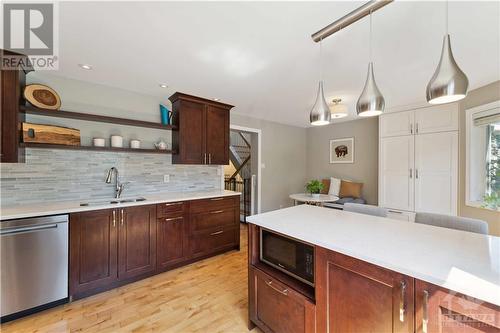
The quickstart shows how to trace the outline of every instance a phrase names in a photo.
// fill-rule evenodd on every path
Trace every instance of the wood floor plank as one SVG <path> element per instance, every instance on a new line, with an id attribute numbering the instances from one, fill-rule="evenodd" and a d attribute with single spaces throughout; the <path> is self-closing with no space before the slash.
<path id="1" fill-rule="evenodd" d="M 96 332 L 111 333 L 133 332 L 142 333 L 150 332 L 187 333 L 195 332 L 212 333 L 247 333 L 247 253 L 247 226 L 241 224 L 241 251 L 233 251 L 164 273 L 103 293 L 1 325 L 0 329 L 2 333 L 67 333 L 71 332 L 92 333 Z M 262 333 L 257 327 L 251 333 Z"/>

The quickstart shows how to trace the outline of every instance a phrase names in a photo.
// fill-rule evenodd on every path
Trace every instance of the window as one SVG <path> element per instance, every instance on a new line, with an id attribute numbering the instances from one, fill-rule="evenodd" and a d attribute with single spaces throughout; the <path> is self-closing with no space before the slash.
<path id="1" fill-rule="evenodd" d="M 473 109 L 467 110 L 467 136 L 466 159 L 467 175 L 466 204 L 477 207 L 480 207 L 500 211 L 500 102 L 496 102 Z"/>

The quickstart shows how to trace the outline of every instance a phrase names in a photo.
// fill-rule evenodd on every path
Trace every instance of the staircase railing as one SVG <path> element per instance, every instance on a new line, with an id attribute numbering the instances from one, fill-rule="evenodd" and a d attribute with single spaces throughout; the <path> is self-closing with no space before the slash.
<path id="1" fill-rule="evenodd" d="M 239 192 L 243 195 L 240 196 L 240 220 L 242 216 L 245 223 L 247 216 L 251 215 L 251 188 L 250 184 L 251 179 L 244 179 L 241 181 L 239 181 L 234 178 L 225 178 L 225 189 L 228 190 Z"/>

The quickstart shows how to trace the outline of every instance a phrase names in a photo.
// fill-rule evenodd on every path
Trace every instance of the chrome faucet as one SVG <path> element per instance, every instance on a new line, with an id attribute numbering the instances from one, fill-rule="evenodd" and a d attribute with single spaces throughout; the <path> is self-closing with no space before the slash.
<path id="1" fill-rule="evenodd" d="M 115 192 L 115 198 L 120 198 L 126 184 L 130 183 L 129 182 L 121 183 L 119 181 L 119 173 L 117 168 L 113 167 L 108 170 L 105 182 L 109 184 L 111 183 L 113 176 L 114 173 L 115 175 L 115 185 L 116 183 Z"/>

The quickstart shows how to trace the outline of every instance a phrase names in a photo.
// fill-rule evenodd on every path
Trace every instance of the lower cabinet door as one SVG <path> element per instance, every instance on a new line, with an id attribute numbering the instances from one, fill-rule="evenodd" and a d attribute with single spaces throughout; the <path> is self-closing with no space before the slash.
<path id="1" fill-rule="evenodd" d="M 414 282 L 413 278 L 334 252 L 316 246 L 316 286 L 317 332 L 354 333 L 360 332 L 409 333 L 414 331 Z"/>
<path id="2" fill-rule="evenodd" d="M 142 206 L 129 207 L 117 210 L 119 214 L 118 218 L 119 222 L 119 252 L 118 273 L 120 279 L 127 279 L 146 274 L 154 271 L 156 266 L 156 205 Z"/>
<path id="3" fill-rule="evenodd" d="M 157 269 L 161 271 L 167 269 L 169 267 L 185 260 L 188 252 L 186 232 L 188 227 L 187 218 L 185 215 L 181 214 L 176 216 L 175 215 L 157 219 Z"/>
<path id="4" fill-rule="evenodd" d="M 311 333 L 315 332 L 315 306 L 303 296 L 271 276 L 251 266 L 250 271 L 249 289 L 251 293 L 249 296 L 249 307 L 250 319 L 261 328 L 264 332 L 283 333 Z"/>
<path id="5" fill-rule="evenodd" d="M 416 321 L 416 333 L 478 333 L 482 332 L 487 333 L 500 333 L 500 307 L 474 299 L 420 280 L 416 280 L 415 287 Z"/>
<path id="6" fill-rule="evenodd" d="M 211 232 L 195 233 L 192 234 L 190 243 L 191 245 L 191 254 L 194 258 L 202 256 L 211 254 L 222 250 L 237 246 L 239 239 L 239 228 L 233 227 L 229 228 L 220 228 L 216 230 Z"/>
<path id="7" fill-rule="evenodd" d="M 116 210 L 98 210 L 93 211 L 70 214 L 70 283 L 69 287 L 70 295 L 74 296 L 92 289 L 105 288 L 118 280 L 117 263 L 118 228 Z"/>

